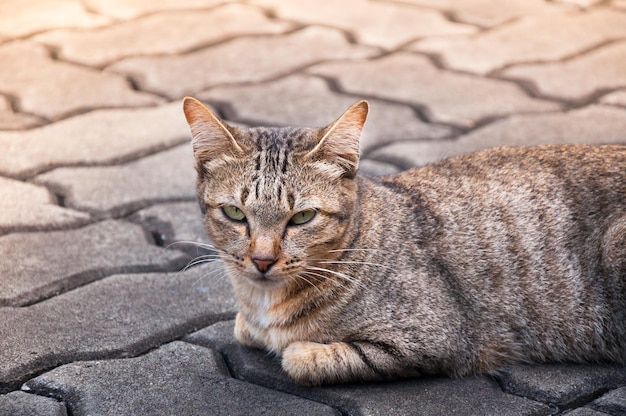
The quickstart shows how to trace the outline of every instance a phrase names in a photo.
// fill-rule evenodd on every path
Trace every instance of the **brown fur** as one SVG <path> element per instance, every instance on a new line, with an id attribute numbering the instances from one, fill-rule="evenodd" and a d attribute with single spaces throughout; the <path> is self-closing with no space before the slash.
<path id="1" fill-rule="evenodd" d="M 312 385 L 443 373 L 454 376 L 494 372 L 513 362 L 574 361 L 626 362 L 626 146 L 546 146 L 527 148 L 498 148 L 447 160 L 380 179 L 357 176 L 359 136 L 368 110 L 367 102 L 357 103 L 326 129 L 237 129 L 223 123 L 196 100 L 187 98 L 183 106 L 192 131 L 198 174 L 198 197 L 205 210 L 206 227 L 233 282 L 240 306 L 234 334 L 243 345 L 267 349 L 281 355 L 284 370 L 298 382 Z M 224 205 L 237 206 L 245 215 L 245 221 L 232 221 L 221 211 Z M 317 213 L 310 222 L 299 225 L 289 221 L 295 214 L 311 209 Z"/>

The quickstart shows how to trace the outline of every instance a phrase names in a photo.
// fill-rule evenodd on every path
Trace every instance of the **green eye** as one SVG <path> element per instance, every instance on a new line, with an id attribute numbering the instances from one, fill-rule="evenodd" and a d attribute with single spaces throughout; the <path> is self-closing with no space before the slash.
<path id="1" fill-rule="evenodd" d="M 239 222 L 244 222 L 246 219 L 245 214 L 238 208 L 234 206 L 230 206 L 226 205 L 227 206 L 222 206 L 222 210 L 225 216 L 232 220 Z"/>
<path id="2" fill-rule="evenodd" d="M 312 209 L 308 209 L 297 213 L 290 219 L 289 223 L 293 225 L 301 225 L 307 223 L 312 220 L 315 216 L 316 215 L 316 211 Z"/>

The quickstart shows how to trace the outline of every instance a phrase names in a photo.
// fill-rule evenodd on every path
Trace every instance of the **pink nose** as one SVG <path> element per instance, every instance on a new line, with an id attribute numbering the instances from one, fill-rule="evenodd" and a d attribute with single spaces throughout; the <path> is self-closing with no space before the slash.
<path id="1" fill-rule="evenodd" d="M 276 259 L 272 258 L 252 258 L 252 260 L 258 270 L 263 273 L 267 272 L 276 262 Z"/>

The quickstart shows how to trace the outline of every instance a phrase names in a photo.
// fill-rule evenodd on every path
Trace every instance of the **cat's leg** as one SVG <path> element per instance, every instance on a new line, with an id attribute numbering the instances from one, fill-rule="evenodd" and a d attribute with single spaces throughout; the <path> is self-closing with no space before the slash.
<path id="1" fill-rule="evenodd" d="M 293 342 L 282 352 L 282 367 L 298 383 L 306 385 L 316 385 L 356 381 L 382 380 L 391 377 L 420 375 L 415 371 L 407 368 L 403 369 L 398 360 L 369 343 L 358 342 L 354 343 L 342 342 L 337 342 L 326 344 L 311 342 Z"/>
<path id="2" fill-rule="evenodd" d="M 264 346 L 262 342 L 254 337 L 251 330 L 250 325 L 246 320 L 240 312 L 236 316 L 234 332 L 234 335 L 237 341 L 243 345 L 248 347 L 262 349 Z"/>
<path id="3" fill-rule="evenodd" d="M 617 279 L 621 279 L 623 284 L 626 284 L 626 215 L 621 215 L 612 220 L 604 233 L 602 244 L 602 256 L 604 269 L 610 271 Z"/>

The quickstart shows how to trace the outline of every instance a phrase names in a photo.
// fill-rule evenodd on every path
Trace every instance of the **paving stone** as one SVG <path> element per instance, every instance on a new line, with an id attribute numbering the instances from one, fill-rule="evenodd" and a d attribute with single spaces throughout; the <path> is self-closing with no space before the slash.
<path id="1" fill-rule="evenodd" d="M 565 364 L 552 364 L 554 365 L 531 366 L 514 366 L 499 378 L 501 385 L 506 392 L 534 400 L 567 408 L 583 405 L 602 392 L 626 384 L 626 368 L 614 366 Z"/>
<path id="2" fill-rule="evenodd" d="M 427 107 L 425 111 L 430 118 L 436 121 L 453 123 L 469 127 L 473 126 L 477 120 L 518 112 L 535 112 L 555 110 L 559 108 L 557 104 L 530 98 L 516 85 L 502 81 L 443 71 L 436 68 L 427 58 L 409 53 L 396 53 L 377 60 L 340 63 L 326 63 L 309 68 L 308 72 L 335 78 L 338 82 L 340 89 L 351 93 L 383 98 Z"/>
<path id="3" fill-rule="evenodd" d="M 611 3 L 611 5 L 619 9 L 625 9 L 626 11 L 626 0 L 613 0 Z"/>
<path id="4" fill-rule="evenodd" d="M 558 3 L 569 4 L 585 8 L 593 6 L 598 5 L 604 1 L 602 0 L 556 0 Z"/>
<path id="5" fill-rule="evenodd" d="M 552 61 L 568 57 L 604 42 L 626 36 L 626 15 L 612 10 L 600 9 L 581 14 L 552 14 L 524 17 L 517 21 L 472 37 L 457 39 L 436 38 L 419 41 L 412 45 L 411 50 L 440 54 L 446 66 L 456 69 L 485 74 L 503 67 L 525 62 Z"/>
<path id="6" fill-rule="evenodd" d="M 0 132 L 0 173 L 11 176 L 26 177 L 61 165 L 90 165 L 117 162 L 189 141 L 189 128 L 182 113 L 182 106 L 180 101 L 160 107 L 135 109 L 100 110 L 77 116 L 32 130 L 15 132 Z"/>
<path id="7" fill-rule="evenodd" d="M 58 206 L 54 199 L 46 189 L 32 184 L 0 177 L 0 213 L 0 234 L 13 231 L 39 230 L 59 228 L 63 226 L 77 226 L 85 223 L 90 219 L 89 215 Z"/>
<path id="8" fill-rule="evenodd" d="M 174 250 L 164 250 L 149 243 L 140 226 L 120 221 L 105 221 L 76 230 L 30 233 L 15 233 L 0 237 L 0 258 L 12 260 L 0 262 L 0 306 L 14 306 L 33 303 L 58 293 L 66 291 L 114 273 L 149 271 L 164 269 L 177 269 L 185 264 L 184 257 Z"/>
<path id="9" fill-rule="evenodd" d="M 591 407 L 597 410 L 613 415 L 622 415 L 626 414 L 626 387 L 622 387 L 617 389 L 609 391 L 591 403 Z"/>
<path id="10" fill-rule="evenodd" d="M 235 313 L 235 301 L 230 284 L 227 279 L 213 278 L 223 270 L 212 264 L 177 273 L 127 274 L 112 276 L 30 306 L 21 308 L 0 307 L 0 390 L 15 388 L 27 379 L 48 369 L 70 362 L 135 356 L 214 322 L 233 318 Z"/>
<path id="11" fill-rule="evenodd" d="M 333 29 L 317 27 L 310 27 L 282 36 L 259 36 L 251 38 L 238 38 L 200 51 L 178 56 L 148 57 L 139 57 L 125 59 L 109 67 L 111 70 L 130 74 L 144 90 L 155 91 L 172 98 L 193 94 L 212 86 L 229 83 L 262 81 L 277 77 L 318 62 L 333 59 L 353 59 L 371 56 L 378 53 L 376 49 L 350 44 L 342 33 Z"/>
<path id="12" fill-rule="evenodd" d="M 97 361 L 69 364 L 53 370 L 26 383 L 26 387 L 43 393 L 63 397 L 67 402 L 73 414 L 85 415 L 160 414 L 167 408 L 167 414 L 202 415 L 292 415 L 296 414 L 311 415 L 340 415 L 336 410 L 324 405 L 245 383 L 227 376 L 223 362 L 211 350 L 180 342 L 172 342 L 142 357 L 104 361 Z"/>
<path id="13" fill-rule="evenodd" d="M 80 111 L 102 107 L 132 107 L 152 105 L 162 102 L 161 98 L 141 92 L 134 91 L 126 79 L 119 75 L 52 60 L 44 47 L 29 41 L 18 41 L 0 45 L 0 59 L 3 63 L 0 67 L 0 90 L 17 98 L 21 110 L 50 119 L 58 119 Z M 40 80 L 54 80 L 54 82 L 44 82 Z"/>
<path id="14" fill-rule="evenodd" d="M 140 224 L 154 235 L 163 246 L 185 252 L 194 257 L 211 254 L 207 246 L 203 247 L 193 243 L 211 244 L 203 220 L 198 203 L 194 202 L 185 202 L 161 204 L 150 207 L 133 214 L 129 219 Z"/>
<path id="15" fill-rule="evenodd" d="M 95 27 L 109 23 L 111 19 L 100 15 L 89 13 L 83 6 L 81 0 L 3 0 L 0 4 L 0 36 L 13 37 L 20 37 L 55 28 L 64 27 L 68 28 Z"/>
<path id="16" fill-rule="evenodd" d="M 19 391 L 15 391 L 4 395 L 0 395 L 0 414 L 8 416 L 67 416 L 66 407 L 54 399 L 26 393 Z"/>
<path id="17" fill-rule="evenodd" d="M 496 383 L 481 377 L 454 380 L 443 378 L 431 378 L 382 383 L 373 383 L 351 384 L 317 388 L 306 388 L 294 384 L 281 369 L 278 360 L 259 350 L 253 350 L 242 347 L 235 342 L 233 335 L 234 321 L 217 323 L 185 337 L 185 341 L 217 349 L 224 354 L 235 376 L 246 381 L 330 405 L 349 415 L 446 415 L 451 414 L 474 415 L 547 415 L 551 413 L 551 409 L 545 405 L 522 398 L 502 393 Z"/>
<path id="18" fill-rule="evenodd" d="M 457 139 L 438 143 L 411 141 L 395 143 L 372 153 L 371 157 L 381 160 L 388 160 L 398 163 L 405 167 L 418 166 L 448 157 L 493 147 L 510 146 L 575 143 L 582 144 L 626 144 L 626 112 L 622 109 L 605 106 L 590 106 L 565 113 L 537 114 L 533 115 L 515 115 L 495 122 L 473 131 Z"/>
<path id="19" fill-rule="evenodd" d="M 123 19 L 130 19 L 151 13 L 167 11 L 209 8 L 233 1 L 231 0 L 161 0 L 157 2 L 150 0 L 85 0 L 83 1 L 90 10 L 116 18 Z"/>
<path id="20" fill-rule="evenodd" d="M 119 166 L 64 168 L 56 169 L 36 177 L 35 181 L 48 187 L 64 197 L 66 206 L 91 213 L 95 218 L 107 218 L 123 216 L 157 202 L 171 202 L 185 200 L 195 200 L 195 189 L 196 173 L 190 144 L 186 144 Z"/>
<path id="21" fill-rule="evenodd" d="M 490 27 L 502 24 L 518 17 L 529 15 L 538 15 L 559 12 L 570 9 L 542 0 L 503 0 L 495 2 L 490 0 L 403 0 L 403 2 L 427 7 L 431 7 L 451 14 L 455 20 L 485 27 Z"/>
<path id="22" fill-rule="evenodd" d="M 392 175 L 398 173 L 403 169 L 391 163 L 368 159 L 361 159 L 359 163 L 359 173 L 370 176 L 381 176 Z"/>
<path id="23" fill-rule="evenodd" d="M 626 42 L 618 42 L 601 48 L 565 62 L 559 62 L 548 64 L 540 64 L 520 65 L 502 72 L 503 76 L 518 79 L 531 80 L 541 95 L 563 98 L 569 101 L 582 102 L 589 99 L 591 95 L 599 91 L 605 91 L 613 88 L 626 86 Z"/>
<path id="24" fill-rule="evenodd" d="M 378 46 L 389 49 L 394 49 L 405 43 L 420 37 L 439 35 L 470 34 L 477 32 L 474 27 L 449 21 L 441 14 L 435 11 L 414 7 L 399 3 L 374 2 L 363 0 L 346 0 L 339 2 L 332 0 L 318 0 L 314 2 L 307 0 L 295 0 L 287 2 L 279 0 L 253 0 L 252 3 L 270 8 L 275 14 L 281 18 L 291 19 L 302 23 L 327 25 L 343 29 L 352 33 L 360 43 Z"/>
<path id="25" fill-rule="evenodd" d="M 0 130 L 24 129 L 34 127 L 44 123 L 44 120 L 35 116 L 26 114 L 13 112 L 10 104 L 7 98 L 0 95 Z"/>
<path id="26" fill-rule="evenodd" d="M 236 4 L 209 10 L 160 13 L 96 30 L 81 31 L 71 30 L 61 30 L 45 33 L 34 38 L 33 40 L 56 47 L 62 59 L 93 66 L 101 66 L 132 55 L 176 54 L 235 36 L 269 33 L 281 33 L 293 27 L 290 23 L 270 20 L 257 8 Z"/>
<path id="27" fill-rule="evenodd" d="M 578 408 L 571 411 L 567 411 L 563 413 L 563 415 L 572 416 L 605 416 L 608 414 L 600 412 L 599 412 L 589 408 L 584 407 L 582 408 Z"/>
<path id="28" fill-rule="evenodd" d="M 616 91 L 606 95 L 601 98 L 600 101 L 601 103 L 613 105 L 626 107 L 626 90 L 619 90 L 621 91 Z"/>
<path id="29" fill-rule="evenodd" d="M 326 126 L 336 119 L 359 98 L 333 92 L 325 81 L 317 77 L 294 75 L 276 81 L 248 86 L 217 87 L 198 95 L 201 99 L 218 103 L 229 103 L 224 112 L 228 118 L 258 125 L 317 126 Z M 361 141 L 361 150 L 366 153 L 369 148 L 400 139 L 413 138 L 436 139 L 452 135 L 452 130 L 446 126 L 428 124 L 421 121 L 413 109 L 408 106 L 389 103 L 375 99 L 370 101 L 370 111 Z"/>

